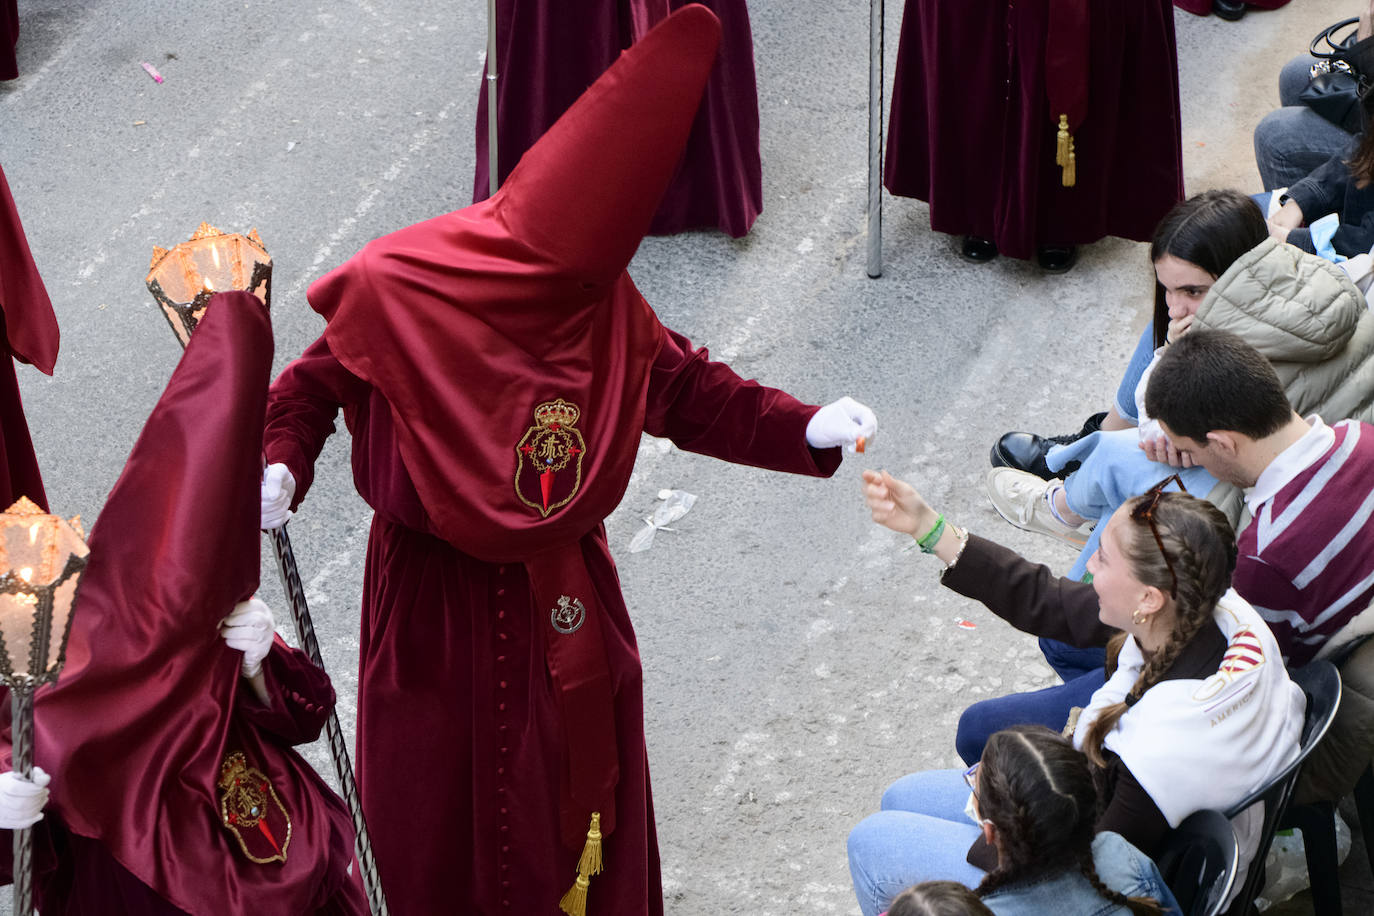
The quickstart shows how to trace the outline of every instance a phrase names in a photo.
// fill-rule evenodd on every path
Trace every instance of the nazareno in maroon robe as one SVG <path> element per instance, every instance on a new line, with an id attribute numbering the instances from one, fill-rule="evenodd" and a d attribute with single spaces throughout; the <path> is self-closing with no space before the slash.
<path id="1" fill-rule="evenodd" d="M 687 5 L 686 0 L 598 0 L 576 3 L 553 0 L 497 0 L 498 117 L 500 176 L 502 183 L 525 152 L 629 45 L 673 11 Z M 704 4 L 722 21 L 721 49 L 686 146 L 680 168 L 661 201 L 648 233 L 663 236 L 692 229 L 715 228 L 737 238 L 746 235 L 762 208 L 759 120 L 751 28 L 745 0 L 705 0 Z M 489 195 L 487 88 L 484 78 L 479 93 L 476 123 L 474 203 Z"/>
<path id="2" fill-rule="evenodd" d="M 272 353 L 271 327 L 261 302 L 245 292 L 216 295 L 137 443 L 89 538 L 90 558 L 78 595 L 64 669 L 56 687 L 42 687 L 35 698 L 35 763 L 52 773 L 50 822 L 66 830 L 50 843 L 59 861 L 38 883 L 43 913 L 56 913 L 310 914 L 364 914 L 368 910 L 360 885 L 347 875 L 353 855 L 352 821 L 344 805 L 290 744 L 315 739 L 334 698 L 326 676 L 299 654 L 276 645 L 264 666 L 273 705 L 261 707 L 239 675 L 242 654 L 227 647 L 217 632 L 220 620 L 256 589 L 259 564 L 260 442 Z M 222 820 L 221 766 L 235 750 L 267 779 L 286 813 L 266 832 L 240 827 L 245 846 Z M 285 851 L 285 861 L 252 862 L 274 847 Z M 0 716 L 8 725 L 8 703 Z"/>
<path id="3" fill-rule="evenodd" d="M 0 168 L 0 333 L 0 409 L 0 493 L 0 509 L 9 506 L 22 495 L 46 510 L 47 504 L 42 481 L 23 409 L 12 357 L 32 365 L 46 374 L 52 374 L 59 347 L 59 330 L 50 300 L 33 260 L 4 172 Z M 0 41 L 0 62 L 3 61 L 4 45 Z"/>
<path id="4" fill-rule="evenodd" d="M 1116 0 L 1107 4 L 1082 0 L 906 0 L 889 122 L 885 185 L 892 194 L 928 201 L 932 228 L 940 232 L 989 238 L 1008 257 L 1029 258 L 1038 246 L 1086 244 L 1109 235 L 1148 241 L 1162 216 L 1182 197 L 1181 131 L 1174 24 L 1170 0 Z M 1063 187 L 1062 170 L 1056 163 L 1058 111 L 1051 110 L 1046 50 L 1069 54 L 1088 55 L 1082 120 L 1075 131 L 1076 184 Z M 1055 27 L 1080 22 L 1086 5 L 1087 34 L 1053 34 Z M 1073 8 L 1073 16 L 1055 13 L 1060 4 Z"/>
<path id="5" fill-rule="evenodd" d="M 397 912 L 554 913 L 576 876 L 590 813 L 600 814 L 606 870 L 590 881 L 587 913 L 603 916 L 662 913 L 661 883 L 644 744 L 641 672 L 635 640 L 601 522 L 623 497 L 643 429 L 723 459 L 811 475 L 832 474 L 841 456 L 807 448 L 804 428 L 816 408 L 739 377 L 663 327 L 624 271 L 671 176 L 710 66 L 718 26 L 699 6 L 675 14 L 626 52 L 530 151 L 493 199 L 380 238 L 310 288 L 309 303 L 329 321 L 324 335 L 272 385 L 265 445 L 269 460 L 287 463 L 302 494 L 340 406 L 350 427 L 355 484 L 375 511 L 364 582 L 358 729 L 360 787 L 384 887 Z"/>

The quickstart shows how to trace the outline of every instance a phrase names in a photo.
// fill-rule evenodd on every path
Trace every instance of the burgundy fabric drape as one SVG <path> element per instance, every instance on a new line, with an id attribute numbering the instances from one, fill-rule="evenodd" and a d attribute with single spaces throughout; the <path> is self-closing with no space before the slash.
<path id="1" fill-rule="evenodd" d="M 1089 83 L 1086 112 L 1075 135 L 1076 185 L 1063 188 L 1061 169 L 1055 164 L 1057 114 L 1050 111 L 1045 52 L 1053 27 L 1050 0 L 960 0 L 906 0 L 889 125 L 885 185 L 892 194 L 927 200 L 935 231 L 988 238 L 1007 256 L 1029 258 L 1038 246 L 1088 243 L 1109 235 L 1147 241 L 1158 221 L 1182 195 L 1181 135 L 1173 13 L 1168 0 L 1128 0 L 1090 5 L 1087 42 Z"/>
<path id="2" fill-rule="evenodd" d="M 271 328 L 261 302 L 245 292 L 215 296 L 90 533 L 90 561 L 81 585 L 64 670 L 58 686 L 41 689 L 36 699 L 35 762 L 55 774 L 50 810 L 71 832 L 97 841 L 131 874 L 181 910 L 194 914 L 253 913 L 296 916 L 338 906 L 339 898 L 353 899 L 352 913 L 365 913 L 365 903 L 345 874 L 352 857 L 352 827 L 346 809 L 308 764 L 279 736 L 291 711 L 266 709 L 257 723 L 236 712 L 241 654 L 225 646 L 217 631 L 219 621 L 256 588 L 259 565 L 258 521 L 262 423 L 272 354 Z M 258 864 L 248 860 L 221 819 L 220 764 L 235 750 L 266 776 L 292 821 L 286 863 Z M 324 677 L 297 669 L 295 695 L 315 692 L 299 678 Z"/>
<path id="3" fill-rule="evenodd" d="M 499 0 L 497 7 L 498 116 L 500 173 L 502 183 L 521 157 L 621 53 L 667 15 L 688 5 L 687 0 L 585 0 L 569 3 L 546 0 Z M 721 48 L 677 172 L 660 203 L 649 233 L 661 236 L 697 228 L 716 228 L 736 238 L 747 233 L 763 207 L 758 112 L 752 37 L 745 0 L 703 0 L 723 25 Z M 474 203 L 488 197 L 487 94 L 485 79 L 479 91 L 476 125 Z"/>
<path id="4" fill-rule="evenodd" d="M 14 364 L 10 356 L 33 365 L 46 374 L 52 375 L 59 345 L 59 330 L 50 300 L 33 260 L 6 177 L 0 167 L 0 330 L 4 330 L 0 342 L 0 507 L 6 507 L 23 495 L 46 510 L 47 502 L 20 396 Z M 3 62 L 4 43 L 0 40 L 0 62 Z"/>

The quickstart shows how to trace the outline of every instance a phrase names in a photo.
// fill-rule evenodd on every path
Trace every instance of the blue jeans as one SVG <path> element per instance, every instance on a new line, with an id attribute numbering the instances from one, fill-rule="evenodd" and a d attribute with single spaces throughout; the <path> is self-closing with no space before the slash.
<path id="1" fill-rule="evenodd" d="M 847 845 L 851 876 L 863 916 L 877 916 L 885 910 L 896 895 L 909 886 L 927 880 L 953 880 L 975 888 L 985 873 L 965 861 L 968 851 L 981 832 L 964 812 L 970 793 L 959 769 L 920 772 L 903 777 L 884 792 L 880 811 L 864 819 L 850 831 Z"/>
<path id="2" fill-rule="evenodd" d="M 1116 410 L 1124 418 L 1137 423 L 1136 391 L 1145 370 L 1153 360 L 1154 352 L 1153 324 L 1151 321 L 1145 328 L 1129 361 L 1116 395 Z"/>
<path id="3" fill-rule="evenodd" d="M 1064 480 L 1066 502 L 1072 511 L 1087 519 L 1098 519 L 1098 524 L 1066 577 L 1080 581 L 1086 571 L 1086 563 L 1096 550 L 1107 519 L 1127 500 L 1142 493 L 1177 471 L 1189 493 L 1204 498 L 1218 481 L 1202 467 L 1178 468 L 1150 460 L 1139 447 L 1138 430 L 1128 429 L 1093 433 L 1073 443 L 1052 448 L 1045 459 L 1051 470 L 1061 470 L 1067 461 L 1078 460 L 1081 466 Z"/>
<path id="4" fill-rule="evenodd" d="M 1063 684 L 1031 692 L 1015 694 L 977 702 L 961 713 L 956 735 L 956 749 L 963 760 L 970 765 L 981 758 L 986 741 L 994 733 L 1010 726 L 1025 724 L 1040 724 L 1057 731 L 1062 730 L 1073 707 L 1086 707 L 1093 693 L 1104 685 L 1103 650 L 1075 650 L 1070 651 L 1097 653 L 1098 667 L 1068 680 Z M 1065 645 L 1051 640 L 1041 640 L 1042 648 Z"/>
<path id="5" fill-rule="evenodd" d="M 1256 162 L 1265 190 L 1290 186 L 1345 149 L 1353 136 L 1299 102 L 1298 95 L 1310 80 L 1310 68 L 1315 59 L 1304 53 L 1284 65 L 1279 77 L 1280 108 L 1268 113 L 1255 128 L 1253 140 Z"/>

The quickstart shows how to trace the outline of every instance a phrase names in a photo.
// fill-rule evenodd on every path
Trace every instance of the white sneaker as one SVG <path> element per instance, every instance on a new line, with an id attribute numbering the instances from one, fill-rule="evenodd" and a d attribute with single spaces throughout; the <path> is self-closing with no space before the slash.
<path id="1" fill-rule="evenodd" d="M 986 483 L 990 500 L 997 511 L 1006 521 L 1021 529 L 1049 535 L 1064 541 L 1079 549 L 1086 545 L 1093 526 L 1091 521 L 1077 528 L 1062 522 L 1053 515 L 1045 497 L 1051 486 L 1062 485 L 1060 480 L 1046 481 L 1031 473 L 1008 467 L 994 467 L 987 474 Z"/>

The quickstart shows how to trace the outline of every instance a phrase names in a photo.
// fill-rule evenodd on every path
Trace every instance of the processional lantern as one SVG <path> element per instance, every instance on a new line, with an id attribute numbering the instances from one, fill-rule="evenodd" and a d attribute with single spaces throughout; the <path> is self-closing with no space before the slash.
<path id="1" fill-rule="evenodd" d="M 187 345 L 194 330 L 208 307 L 210 297 L 221 291 L 245 290 L 255 295 L 270 308 L 270 286 L 272 261 L 255 228 L 245 234 L 223 232 L 203 221 L 189 240 L 169 249 L 155 248 L 146 283 L 183 347 Z"/>
<path id="2" fill-rule="evenodd" d="M 0 683 L 10 689 L 12 709 L 12 747 L 14 771 L 25 778 L 31 777 L 33 762 L 33 696 L 39 685 L 55 682 L 64 663 L 67 642 L 79 584 L 89 553 L 78 517 L 67 521 L 45 512 L 23 496 L 0 516 Z M 13 831 L 15 913 L 32 914 L 31 829 Z"/>

